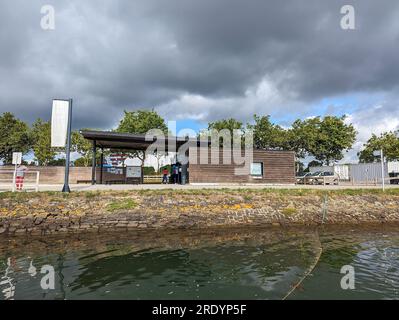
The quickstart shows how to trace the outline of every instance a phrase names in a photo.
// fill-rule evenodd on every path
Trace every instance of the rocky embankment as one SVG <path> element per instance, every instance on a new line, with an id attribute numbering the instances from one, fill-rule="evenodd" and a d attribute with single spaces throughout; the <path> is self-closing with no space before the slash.
<path id="1" fill-rule="evenodd" d="M 399 192 L 392 190 L 384 194 L 375 190 L 345 190 L 324 192 L 312 190 L 245 190 L 191 190 L 181 191 L 173 190 L 114 192 L 82 192 L 66 195 L 59 193 L 2 193 L 0 199 L 0 235 L 17 235 L 30 234 L 35 235 L 54 234 L 66 232 L 77 233 L 88 231 L 97 232 L 114 230 L 145 229 L 180 229 L 222 227 L 259 226 L 342 224 L 391 223 L 399 222 Z"/>

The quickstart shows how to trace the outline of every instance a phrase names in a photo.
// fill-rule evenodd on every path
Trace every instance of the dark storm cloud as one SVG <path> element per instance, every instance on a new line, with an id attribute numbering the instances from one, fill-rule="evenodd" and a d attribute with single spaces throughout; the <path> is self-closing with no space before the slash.
<path id="1" fill-rule="evenodd" d="M 107 1 L 103 0 L 71 1 L 28 1 L 2 0 L 0 6 L 0 73 L 0 112 L 12 111 L 25 120 L 32 121 L 39 116 L 48 119 L 51 99 L 55 97 L 73 97 L 75 101 L 75 127 L 108 128 L 114 126 L 125 108 L 155 108 L 170 118 L 198 117 L 205 120 L 234 116 L 246 120 L 253 112 L 282 114 L 287 113 L 308 115 L 310 106 L 322 98 L 360 92 L 370 94 L 385 92 L 394 94 L 398 91 L 399 69 L 398 59 L 399 39 L 399 3 L 395 0 L 371 1 L 351 1 L 356 10 L 356 31 L 345 31 L 340 28 L 340 8 L 349 1 L 276 1 L 209 0 Z M 56 14 L 56 31 L 43 31 L 40 27 L 40 7 L 45 4 L 53 4 Z"/>

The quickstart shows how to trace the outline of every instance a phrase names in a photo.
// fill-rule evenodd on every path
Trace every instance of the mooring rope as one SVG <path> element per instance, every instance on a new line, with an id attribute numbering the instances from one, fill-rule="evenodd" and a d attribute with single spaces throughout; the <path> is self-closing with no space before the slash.
<path id="1" fill-rule="evenodd" d="M 302 283 L 310 274 L 315 268 L 319 261 L 322 253 L 322 245 L 319 237 L 318 230 L 316 230 L 316 232 L 317 239 L 319 246 L 318 251 L 316 255 L 316 258 L 314 262 L 307 270 L 304 275 L 300 280 L 300 281 L 296 283 L 288 293 L 284 296 L 282 300 L 286 300 Z"/>
<path id="2" fill-rule="evenodd" d="M 328 197 L 329 196 L 325 195 L 324 200 L 322 211 L 322 224 L 326 223 L 325 222 L 326 217 L 328 212 Z"/>

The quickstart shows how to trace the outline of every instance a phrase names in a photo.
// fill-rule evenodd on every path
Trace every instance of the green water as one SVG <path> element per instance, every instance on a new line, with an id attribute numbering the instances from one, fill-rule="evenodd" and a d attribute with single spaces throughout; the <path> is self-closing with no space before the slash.
<path id="1" fill-rule="evenodd" d="M 362 228 L 339 227 L 324 229 L 283 229 L 279 228 L 165 232 L 136 232 L 62 237 L 16 238 L 0 238 L 0 299 L 281 299 L 309 272 L 309 268 L 317 262 L 315 267 L 288 299 L 399 299 L 399 229 L 395 227 L 387 228 L 378 227 Z M 343 276 L 340 272 L 344 265 L 351 265 L 355 271 L 355 290 L 342 290 L 340 283 Z M 40 272 L 42 265 L 50 265 L 54 267 L 55 290 L 42 289 L 40 282 L 43 276 Z"/>

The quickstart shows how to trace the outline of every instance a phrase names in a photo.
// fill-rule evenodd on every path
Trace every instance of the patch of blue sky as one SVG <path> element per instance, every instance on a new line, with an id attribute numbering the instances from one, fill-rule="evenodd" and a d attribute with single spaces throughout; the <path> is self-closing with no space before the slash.
<path id="1" fill-rule="evenodd" d="M 279 114 L 275 117 L 272 116 L 272 121 L 285 127 L 289 126 L 294 121 L 297 119 L 304 119 L 309 117 L 333 115 L 334 116 L 339 116 L 348 115 L 370 107 L 379 103 L 384 100 L 384 95 L 381 93 L 370 94 L 362 93 L 351 93 L 343 95 L 323 98 L 312 103 L 307 108 L 299 108 L 290 112 Z"/>
<path id="2" fill-rule="evenodd" d="M 207 123 L 196 120 L 190 119 L 183 119 L 176 121 L 175 127 L 172 122 L 171 124 L 173 125 L 169 126 L 169 129 L 173 135 L 184 136 L 188 134 L 192 131 L 196 133 L 197 134 L 202 129 L 206 129 L 207 127 Z"/>

